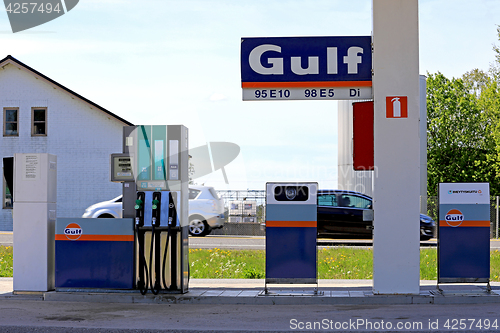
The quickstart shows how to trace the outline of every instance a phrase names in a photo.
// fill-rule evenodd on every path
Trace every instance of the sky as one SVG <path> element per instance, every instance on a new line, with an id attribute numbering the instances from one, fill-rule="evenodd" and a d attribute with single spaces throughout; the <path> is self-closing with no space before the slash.
<path id="1" fill-rule="evenodd" d="M 304 0 L 300 1 L 262 0 L 242 1 L 234 0 L 80 0 L 76 7 L 57 19 L 25 31 L 13 34 L 4 7 L 0 8 L 0 58 L 10 55 L 79 94 L 134 124 L 184 124 L 190 130 L 190 149 L 218 141 L 233 142 L 241 147 L 240 155 L 225 168 L 229 183 L 225 184 L 222 172 L 218 170 L 194 181 L 221 190 L 264 190 L 266 181 L 318 181 L 320 188 L 337 188 L 337 101 L 242 101 L 240 69 L 240 45 L 242 37 L 333 36 L 371 36 L 371 0 Z M 420 74 L 441 72 L 448 77 L 458 77 L 475 67 L 486 71 L 494 60 L 493 44 L 500 45 L 495 31 L 500 21 L 500 0 L 419 0 Z"/>

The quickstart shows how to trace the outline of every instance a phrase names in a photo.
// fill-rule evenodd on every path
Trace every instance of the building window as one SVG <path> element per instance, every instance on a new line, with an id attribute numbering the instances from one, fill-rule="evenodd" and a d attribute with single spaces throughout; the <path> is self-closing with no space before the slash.
<path id="1" fill-rule="evenodd" d="M 19 109 L 17 108 L 4 108 L 4 136 L 18 136 L 18 113 Z"/>
<path id="2" fill-rule="evenodd" d="M 32 136 L 46 136 L 47 134 L 47 109 L 45 108 L 32 108 Z"/>
<path id="3" fill-rule="evenodd" d="M 6 185 L 7 183 L 5 179 L 5 177 L 3 177 L 3 208 L 6 209 L 11 209 L 13 208 L 13 204 L 12 195 L 9 189 Z"/>

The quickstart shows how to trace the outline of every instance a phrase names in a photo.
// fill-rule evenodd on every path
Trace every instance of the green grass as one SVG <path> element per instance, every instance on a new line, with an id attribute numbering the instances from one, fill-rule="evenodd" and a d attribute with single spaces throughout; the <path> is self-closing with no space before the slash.
<path id="1" fill-rule="evenodd" d="M 193 278 L 208 278 L 212 279 L 227 278 L 236 278 L 259 279 L 265 277 L 265 251 L 261 250 L 223 250 L 215 248 L 206 250 L 198 249 L 189 249 L 190 275 Z"/>
<path id="2" fill-rule="evenodd" d="M 191 278 L 265 278 L 265 250 L 228 250 L 214 249 L 210 250 L 190 249 Z M 358 249 L 339 247 L 337 248 L 326 248 L 318 251 L 318 279 L 373 279 L 373 249 Z M 437 280 L 437 250 L 433 248 L 420 250 L 420 280 Z M 491 266 L 490 281 L 500 281 L 500 251 L 491 251 Z"/>
<path id="3" fill-rule="evenodd" d="M 420 249 L 420 280 L 437 280 L 437 251 L 434 247 L 434 249 Z"/>
<path id="4" fill-rule="evenodd" d="M 189 249 L 190 271 L 192 278 L 208 278 L 212 279 L 231 278 L 260 279 L 265 278 L 265 250 L 225 250 L 217 249 Z M 326 248 L 318 251 L 318 279 L 373 279 L 373 249 L 358 249 L 339 247 L 337 248 Z M 420 280 L 437 280 L 437 253 L 436 249 L 420 249 Z M 13 248 L 0 246 L 0 277 L 13 277 L 12 263 L 13 259 Z M 500 281 L 500 251 L 491 251 L 491 262 L 490 281 Z"/>
<path id="5" fill-rule="evenodd" d="M 13 248 L 10 246 L 6 247 L 4 246 L 0 246 L 0 277 L 12 277 L 13 275 Z"/>
<path id="6" fill-rule="evenodd" d="M 372 268 L 373 264 L 373 251 L 370 249 L 357 249 L 340 247 L 338 248 L 325 248 L 321 250 L 318 250 L 318 279 L 371 279 L 373 276 Z"/>
<path id="7" fill-rule="evenodd" d="M 490 280 L 492 281 L 496 281 L 496 282 L 500 281 L 500 251 L 498 250 L 494 250 L 496 251 L 491 251 L 490 262 Z"/>

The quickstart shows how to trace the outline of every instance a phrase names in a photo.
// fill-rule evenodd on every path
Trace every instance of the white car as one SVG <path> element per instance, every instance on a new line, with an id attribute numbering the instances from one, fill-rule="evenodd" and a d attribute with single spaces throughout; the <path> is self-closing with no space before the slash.
<path id="1" fill-rule="evenodd" d="M 204 236 L 210 233 L 212 229 L 222 228 L 224 223 L 224 202 L 217 194 L 213 187 L 191 185 L 189 188 L 189 233 L 193 236 Z M 82 216 L 84 218 L 122 218 L 122 197 L 121 195 L 113 199 L 97 203 L 87 208 Z"/>

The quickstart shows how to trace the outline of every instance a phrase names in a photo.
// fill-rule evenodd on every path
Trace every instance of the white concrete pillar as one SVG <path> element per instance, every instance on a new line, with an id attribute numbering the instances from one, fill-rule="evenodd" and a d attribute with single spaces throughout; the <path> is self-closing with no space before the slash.
<path id="1" fill-rule="evenodd" d="M 45 153 L 21 154 L 16 153 L 14 157 L 14 194 L 13 217 L 13 243 L 14 247 L 13 260 L 13 286 L 14 292 L 41 292 L 54 289 L 55 237 L 56 204 L 57 192 L 57 156 Z"/>
<path id="2" fill-rule="evenodd" d="M 420 112 L 419 87 L 418 4 L 418 0 L 373 0 L 373 41 L 374 53 L 373 57 L 374 126 L 375 167 L 377 176 L 373 179 L 374 211 L 374 270 L 373 293 L 378 294 L 419 294 L 419 215 L 420 177 L 420 154 L 419 123 Z M 405 99 L 407 103 L 407 116 L 405 112 Z M 387 104 L 386 97 L 391 97 Z"/>
<path id="3" fill-rule="evenodd" d="M 420 180 L 421 186 L 420 191 L 421 199 L 420 208 L 420 212 L 427 215 L 427 125 L 426 90 L 426 76 L 420 74 L 420 175 L 421 179 Z"/>

